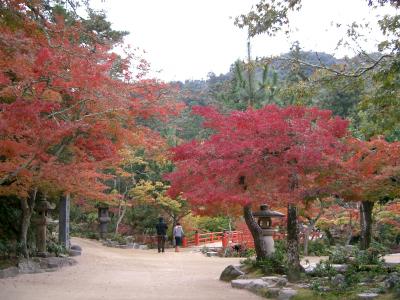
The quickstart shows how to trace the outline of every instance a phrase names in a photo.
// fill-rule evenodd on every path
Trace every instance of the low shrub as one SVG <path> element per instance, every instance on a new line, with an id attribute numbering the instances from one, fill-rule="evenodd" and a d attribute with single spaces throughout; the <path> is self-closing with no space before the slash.
<path id="1" fill-rule="evenodd" d="M 316 267 L 312 275 L 316 277 L 328 277 L 330 278 L 334 276 L 339 273 L 332 267 L 332 265 L 330 261 L 321 261 Z"/>
<path id="2" fill-rule="evenodd" d="M 308 255 L 313 256 L 328 256 L 330 253 L 330 245 L 326 243 L 327 242 L 323 239 L 317 239 L 319 240 L 315 240 L 309 241 L 308 248 Z"/>
<path id="3" fill-rule="evenodd" d="M 288 267 L 287 266 L 287 259 L 286 248 L 284 247 L 284 243 L 275 243 L 275 252 L 266 258 L 261 260 L 251 259 L 253 258 L 248 258 L 241 262 L 246 265 L 252 269 L 261 271 L 264 275 L 281 274 L 287 274 Z"/>
<path id="4" fill-rule="evenodd" d="M 342 264 L 347 263 L 349 262 L 349 258 L 353 256 L 354 254 L 354 248 L 349 246 L 345 247 L 341 246 L 337 246 L 329 250 L 329 262 L 333 264 Z"/>

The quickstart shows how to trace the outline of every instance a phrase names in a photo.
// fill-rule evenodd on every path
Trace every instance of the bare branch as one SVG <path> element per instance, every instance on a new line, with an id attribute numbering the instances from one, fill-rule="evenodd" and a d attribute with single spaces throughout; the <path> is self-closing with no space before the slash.
<path id="1" fill-rule="evenodd" d="M 282 57 L 270 59 L 266 59 L 267 62 L 273 61 L 273 60 L 290 62 L 291 63 L 296 63 L 316 69 L 325 70 L 337 76 L 347 77 L 352 78 L 357 78 L 374 69 L 380 64 L 386 60 L 393 58 L 395 56 L 388 54 L 382 55 L 379 59 L 375 60 L 370 57 L 372 59 L 373 63 L 365 67 L 361 67 L 352 72 L 341 71 L 334 68 L 328 66 L 322 63 L 320 58 L 317 56 L 321 64 L 315 64 L 302 60 L 295 58 L 286 57 Z"/>

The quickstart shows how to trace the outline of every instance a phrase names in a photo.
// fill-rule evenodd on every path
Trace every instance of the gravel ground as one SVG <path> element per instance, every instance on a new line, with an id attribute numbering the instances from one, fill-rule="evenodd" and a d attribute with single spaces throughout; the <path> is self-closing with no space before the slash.
<path id="1" fill-rule="evenodd" d="M 239 259 L 229 258 L 206 257 L 200 253 L 185 249 L 181 253 L 176 253 L 169 249 L 161 255 L 155 250 L 120 249 L 104 247 L 96 241 L 74 238 L 72 242 L 83 247 L 83 255 L 75 259 L 79 262 L 76 266 L 66 267 L 56 272 L 35 274 L 27 274 L 12 278 L 0 279 L 0 300 L 45 300 L 49 299 L 60 300 L 97 300 L 101 299 L 124 300 L 166 300 L 170 299 L 181 300 L 242 300 L 263 299 L 247 291 L 234 289 L 228 284 L 218 280 L 220 274 L 225 267 L 230 264 L 238 264 Z M 389 262 L 400 262 L 400 253 L 384 257 Z M 317 263 L 322 257 L 306 257 L 312 263 Z"/>
<path id="2" fill-rule="evenodd" d="M 155 250 L 118 249 L 105 247 L 96 241 L 74 238 L 72 244 L 79 244 L 83 249 L 83 255 L 76 258 L 78 262 L 77 266 L 66 267 L 56 272 L 35 274 L 27 274 L 0 280 L 0 300 L 45 300 L 49 299 L 60 300 L 97 300 L 101 299 L 124 300 L 150 300 L 154 299 L 161 300 L 167 299 L 182 300 L 196 299 L 201 300 L 213 300 L 226 299 L 233 300 L 262 299 L 248 291 L 233 289 L 229 284 L 218 281 L 220 273 L 228 264 L 237 264 L 240 259 L 207 257 L 199 253 L 194 253 L 188 250 L 178 253 L 168 249 L 165 253 L 160 254 Z"/>

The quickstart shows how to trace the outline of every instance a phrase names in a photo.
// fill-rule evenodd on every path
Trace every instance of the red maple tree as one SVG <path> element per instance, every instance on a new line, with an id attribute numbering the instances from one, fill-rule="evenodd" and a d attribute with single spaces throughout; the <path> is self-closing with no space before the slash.
<path id="1" fill-rule="evenodd" d="M 82 21 L 67 22 L 64 15 L 49 15 L 43 1 L 5 0 L 0 23 L 0 195 L 16 195 L 20 198 L 23 214 L 21 239 L 25 242 L 27 229 L 38 189 L 45 193 L 49 186 L 60 193 L 68 193 L 98 199 L 108 199 L 102 179 L 108 178 L 102 171 L 121 162 L 121 150 L 127 147 L 157 147 L 162 142 L 158 134 L 141 125 L 137 120 L 153 117 L 161 118 L 179 112 L 179 106 L 170 99 L 170 86 L 158 81 L 143 78 L 149 64 L 132 52 L 127 52 L 123 58 L 112 51 L 115 44 L 101 43 L 95 32 L 86 29 Z"/>
<path id="2" fill-rule="evenodd" d="M 400 169 L 400 142 L 388 142 L 383 137 L 378 137 L 369 141 L 364 141 L 354 138 L 348 139 L 349 149 L 343 161 L 343 167 L 344 173 L 339 184 L 338 189 L 345 200 L 360 202 L 360 220 L 361 234 L 360 249 L 367 249 L 371 243 L 372 220 L 372 214 L 374 205 L 377 201 L 381 201 L 393 199 L 397 197 L 399 193 Z M 393 208 L 397 207 L 393 204 Z"/>
<path id="3" fill-rule="evenodd" d="M 343 147 L 339 139 L 347 135 L 347 122 L 337 117 L 333 117 L 330 111 L 294 106 L 283 108 L 271 105 L 258 110 L 250 109 L 244 112 L 233 112 L 229 115 L 224 115 L 209 107 L 198 107 L 193 110 L 205 118 L 204 126 L 214 131 L 208 140 L 190 142 L 172 149 L 172 157 L 178 168 L 167 177 L 172 183 L 170 193 L 175 194 L 180 192 L 196 206 L 205 206 L 210 203 L 219 202 L 238 203 L 243 206 L 245 220 L 253 236 L 258 259 L 266 258 L 266 253 L 261 235 L 261 229 L 252 217 L 251 204 L 265 202 L 277 206 L 288 205 L 288 253 L 290 272 L 294 281 L 300 269 L 298 247 L 297 211 L 296 203 L 302 201 L 304 192 L 320 180 L 329 180 L 330 170 L 335 167 Z"/>

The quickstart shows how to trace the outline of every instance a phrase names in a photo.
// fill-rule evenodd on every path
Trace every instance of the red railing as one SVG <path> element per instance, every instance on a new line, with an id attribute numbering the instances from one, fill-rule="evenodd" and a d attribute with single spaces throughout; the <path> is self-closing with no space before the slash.
<path id="1" fill-rule="evenodd" d="M 182 241 L 182 247 L 199 246 L 212 243 L 221 242 L 223 249 L 233 244 L 241 244 L 248 248 L 254 248 L 254 241 L 250 232 L 246 227 L 241 230 L 233 231 L 216 232 L 212 232 L 202 233 L 197 232 L 191 237 L 184 237 Z M 137 241 L 141 242 L 145 244 L 150 244 L 157 245 L 157 236 L 142 235 L 137 237 Z M 274 240 L 282 240 L 286 239 L 286 232 L 275 232 L 273 235 Z M 310 233 L 309 238 L 312 240 L 316 239 L 321 238 L 322 234 L 318 231 L 314 231 Z M 300 243 L 304 238 L 304 234 L 300 232 Z"/>
<path id="2" fill-rule="evenodd" d="M 200 233 L 196 232 L 191 238 L 186 238 L 186 236 L 183 240 L 183 247 L 198 246 L 202 245 L 221 241 L 223 248 L 228 247 L 229 244 L 243 244 L 249 248 L 254 248 L 254 242 L 252 237 L 249 231 L 239 230 L 241 231 L 233 231 Z M 286 234 L 277 232 L 273 236 L 275 240 L 281 240 L 286 238 Z"/>

